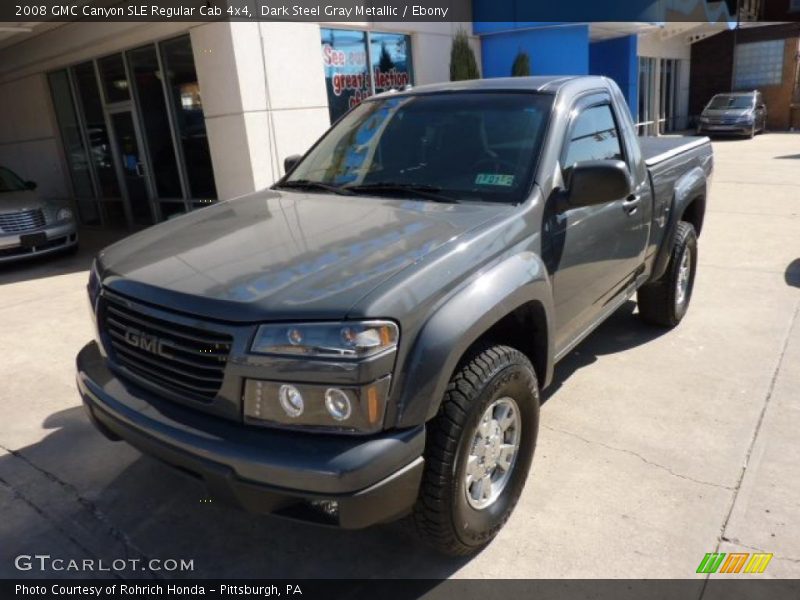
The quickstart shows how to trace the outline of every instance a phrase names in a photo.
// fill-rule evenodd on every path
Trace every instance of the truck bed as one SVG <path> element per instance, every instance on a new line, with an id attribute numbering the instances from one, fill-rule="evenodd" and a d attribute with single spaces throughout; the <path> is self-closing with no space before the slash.
<path id="1" fill-rule="evenodd" d="M 653 166 L 678 154 L 684 152 L 708 142 L 708 138 L 697 136 L 644 136 L 638 138 L 645 162 L 649 166 Z"/>

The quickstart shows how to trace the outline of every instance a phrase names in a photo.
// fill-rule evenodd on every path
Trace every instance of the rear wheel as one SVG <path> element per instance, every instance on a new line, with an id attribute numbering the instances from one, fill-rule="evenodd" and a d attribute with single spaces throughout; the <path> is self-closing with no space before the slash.
<path id="1" fill-rule="evenodd" d="M 682 221 L 677 224 L 671 256 L 665 272 L 661 279 L 642 286 L 637 293 L 639 313 L 644 322 L 665 327 L 675 327 L 682 319 L 687 311 L 693 289 L 697 263 L 697 240 L 694 228 L 690 223 Z"/>
<path id="2" fill-rule="evenodd" d="M 472 355 L 451 379 L 437 416 L 429 422 L 425 454 L 426 466 L 413 517 L 418 533 L 437 550 L 450 555 L 467 555 L 477 552 L 492 540 L 510 516 L 522 491 L 531 463 L 538 431 L 539 399 L 537 379 L 532 365 L 522 353 L 510 347 L 497 345 L 485 347 Z"/>

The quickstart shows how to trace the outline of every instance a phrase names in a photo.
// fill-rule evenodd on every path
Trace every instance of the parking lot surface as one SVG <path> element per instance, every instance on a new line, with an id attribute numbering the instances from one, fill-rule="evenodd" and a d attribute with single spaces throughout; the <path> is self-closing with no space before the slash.
<path id="1" fill-rule="evenodd" d="M 18 571 L 13 560 L 20 554 L 48 554 L 69 559 L 193 559 L 194 571 L 181 573 L 142 571 L 141 576 L 257 577 L 666 578 L 696 577 L 700 591 L 703 576 L 694 572 L 706 552 L 774 552 L 764 577 L 800 577 L 800 255 L 800 134 L 766 134 L 753 140 L 715 140 L 716 168 L 704 229 L 700 238 L 698 275 L 689 314 L 677 329 L 667 332 L 642 325 L 631 301 L 558 365 L 555 382 L 546 395 L 533 471 L 514 515 L 492 545 L 473 559 L 445 559 L 418 543 L 401 522 L 363 531 L 338 531 L 238 512 L 207 501 L 202 486 L 120 443 L 107 442 L 85 419 L 74 384 L 74 356 L 92 336 L 85 287 L 91 254 L 108 239 L 87 233 L 79 255 L 0 268 L 0 570 L 0 577 L 77 576 L 81 573 Z"/>

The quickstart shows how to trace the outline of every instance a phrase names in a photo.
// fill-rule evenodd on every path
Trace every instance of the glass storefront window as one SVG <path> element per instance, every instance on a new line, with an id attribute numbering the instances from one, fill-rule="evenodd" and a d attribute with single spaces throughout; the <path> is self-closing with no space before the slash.
<path id="1" fill-rule="evenodd" d="M 190 38 L 186 36 L 161 43 L 164 68 L 167 74 L 167 84 L 175 116 L 177 130 L 185 163 L 190 195 L 194 198 L 216 198 L 216 190 L 199 87 L 194 62 Z"/>
<path id="2" fill-rule="evenodd" d="M 358 104 L 372 92 L 367 61 L 366 32 L 348 30 L 322 29 L 322 54 L 331 120 L 336 120 L 349 109 Z"/>
<path id="3" fill-rule="evenodd" d="M 155 46 L 149 45 L 129 52 L 128 57 L 132 82 L 134 86 L 144 130 L 154 182 L 158 198 L 165 199 L 183 198 L 175 152 L 161 79 L 162 75 L 160 70 Z"/>
<path id="4" fill-rule="evenodd" d="M 413 82 L 410 36 L 404 34 L 382 33 L 368 33 L 360 31 L 332 29 L 323 28 L 321 32 L 322 55 L 331 121 L 334 121 L 373 93 L 379 93 L 393 89 L 399 89 Z"/>
<path id="5" fill-rule="evenodd" d="M 74 67 L 73 73 L 89 142 L 90 156 L 95 169 L 100 187 L 100 196 L 108 198 L 120 198 L 121 194 L 119 185 L 115 171 L 104 111 L 97 84 L 93 63 L 87 62 Z"/>
<path id="6" fill-rule="evenodd" d="M 106 102 L 111 103 L 129 100 L 129 87 L 123 61 L 121 54 L 115 54 L 98 60 L 98 64 L 104 91 Z"/>
<path id="7" fill-rule="evenodd" d="M 48 76 L 59 129 L 64 146 L 65 156 L 81 222 L 92 225 L 99 224 L 100 220 L 99 212 L 94 199 L 94 191 L 91 179 L 91 174 L 86 151 L 72 96 L 68 73 L 65 69 L 52 73 Z"/>
<path id="8" fill-rule="evenodd" d="M 411 83 L 412 79 L 410 48 L 410 36 L 401 34 L 377 33 L 370 33 L 370 55 L 372 70 L 374 93 L 379 93 L 393 89 L 400 89 Z"/>
<path id="9" fill-rule="evenodd" d="M 172 217 L 181 215 L 185 213 L 186 211 L 185 205 L 181 202 L 182 203 L 172 202 L 160 202 L 161 218 L 162 220 L 166 220 Z"/>
<path id="10" fill-rule="evenodd" d="M 165 219 L 192 209 L 214 203 L 217 197 L 201 97 L 189 34 L 84 62 L 48 75 L 55 110 L 81 223 L 135 227 L 152 223 L 155 218 Z"/>

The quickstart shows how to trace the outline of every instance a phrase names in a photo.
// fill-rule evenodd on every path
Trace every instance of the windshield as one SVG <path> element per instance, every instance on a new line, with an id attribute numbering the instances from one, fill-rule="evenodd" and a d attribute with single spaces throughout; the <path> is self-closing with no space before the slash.
<path id="1" fill-rule="evenodd" d="M 749 109 L 753 107 L 754 100 L 752 96 L 741 96 L 721 95 L 713 97 L 707 107 L 709 109 L 713 109 L 717 110 L 722 109 Z"/>
<path id="2" fill-rule="evenodd" d="M 322 186 L 336 186 L 341 192 L 383 195 L 417 191 L 420 198 L 435 199 L 517 202 L 523 201 L 530 187 L 552 101 L 552 96 L 532 93 L 488 93 L 479 92 L 400 96 L 366 101 L 345 116 L 278 187 L 297 187 L 304 184 L 317 191 L 324 191 Z"/>
<path id="3" fill-rule="evenodd" d="M 15 174 L 7 168 L 0 167 L 0 192 L 4 192 L 23 191 L 27 189 L 24 182 Z"/>

